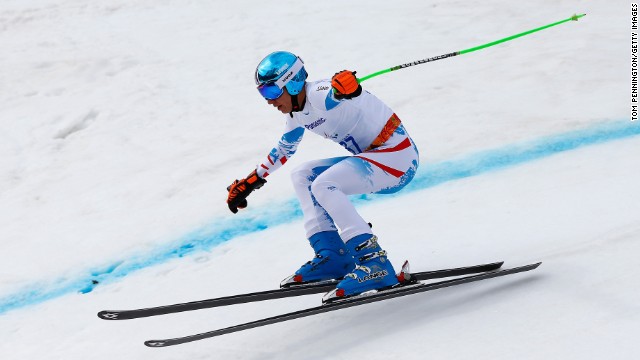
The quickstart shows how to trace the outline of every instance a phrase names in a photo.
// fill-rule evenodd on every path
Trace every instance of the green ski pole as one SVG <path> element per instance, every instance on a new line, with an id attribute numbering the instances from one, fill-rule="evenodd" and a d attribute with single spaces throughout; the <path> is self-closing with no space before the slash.
<path id="1" fill-rule="evenodd" d="M 527 35 L 564 23 L 570 21 L 576 21 L 580 18 L 585 16 L 587 14 L 581 14 L 579 15 L 574 15 L 566 19 L 543 26 L 514 35 L 482 45 L 463 50 L 437 56 L 399 65 L 367 75 L 358 79 L 359 83 L 369 79 L 389 72 L 398 70 L 412 66 L 435 61 L 472 52 L 496 45 L 502 43 Z"/>

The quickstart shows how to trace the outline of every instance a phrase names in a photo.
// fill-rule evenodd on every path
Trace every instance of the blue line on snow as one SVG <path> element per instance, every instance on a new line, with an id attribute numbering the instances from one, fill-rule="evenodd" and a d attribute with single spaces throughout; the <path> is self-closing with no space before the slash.
<path id="1" fill-rule="evenodd" d="M 218 245 L 237 237 L 253 233 L 300 218 L 302 214 L 297 200 L 292 199 L 282 203 L 269 206 L 269 209 L 254 209 L 251 214 L 240 217 L 225 217 L 217 219 L 205 229 L 201 229 L 185 236 L 177 241 L 160 247 L 153 252 L 132 256 L 128 259 L 82 273 L 71 279 L 59 279 L 55 281 L 34 283 L 18 292 L 4 297 L 0 299 L 0 314 L 16 309 L 44 302 L 69 293 L 90 293 L 97 284 L 113 282 L 136 271 L 199 251 L 209 250 Z M 605 122 L 588 128 L 546 137 L 531 141 L 480 152 L 453 160 L 426 164 L 413 180 L 399 195 L 432 187 L 445 182 L 481 174 L 494 170 L 506 168 L 584 146 L 602 143 L 633 136 L 640 135 L 640 124 L 626 121 Z M 389 195 L 365 195 L 354 198 L 355 202 L 371 201 L 381 198 L 389 198 Z"/>

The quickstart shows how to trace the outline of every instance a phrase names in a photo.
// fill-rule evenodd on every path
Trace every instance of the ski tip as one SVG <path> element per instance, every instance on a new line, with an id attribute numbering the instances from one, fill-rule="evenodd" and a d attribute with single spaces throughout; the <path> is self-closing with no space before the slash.
<path id="1" fill-rule="evenodd" d="M 517 267 L 518 268 L 523 270 L 521 271 L 528 271 L 536 269 L 542 264 L 541 260 L 540 262 L 532 263 L 530 264 Z"/>
<path id="2" fill-rule="evenodd" d="M 481 266 L 487 271 L 491 271 L 500 269 L 504 265 L 504 261 L 497 261 L 499 262 L 487 263 Z"/>

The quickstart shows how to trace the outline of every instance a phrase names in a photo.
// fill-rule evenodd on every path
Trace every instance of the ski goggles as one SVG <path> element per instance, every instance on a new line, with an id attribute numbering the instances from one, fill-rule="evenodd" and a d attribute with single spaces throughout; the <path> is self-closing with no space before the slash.
<path id="1" fill-rule="evenodd" d="M 284 89 L 287 83 L 293 79 L 303 67 L 304 65 L 301 59 L 298 57 L 292 66 L 286 71 L 276 80 L 266 82 L 258 85 L 257 88 L 260 94 L 267 100 L 274 100 L 280 97 L 284 93 Z"/>
<path id="2" fill-rule="evenodd" d="M 269 100 L 275 100 L 283 95 L 284 90 L 276 85 L 275 82 L 269 82 L 258 85 L 257 89 L 264 99 Z"/>

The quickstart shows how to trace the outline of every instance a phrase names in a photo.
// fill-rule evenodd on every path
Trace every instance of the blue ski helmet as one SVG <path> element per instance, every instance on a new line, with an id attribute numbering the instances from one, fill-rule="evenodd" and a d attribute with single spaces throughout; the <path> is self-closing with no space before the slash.
<path id="1" fill-rule="evenodd" d="M 261 95 L 268 100 L 274 100 L 282 95 L 285 87 L 289 95 L 296 95 L 300 93 L 303 88 L 308 75 L 304 68 L 304 64 L 301 58 L 289 52 L 283 51 L 276 51 L 265 57 L 258 65 L 256 69 L 255 76 L 256 84 Z"/>

